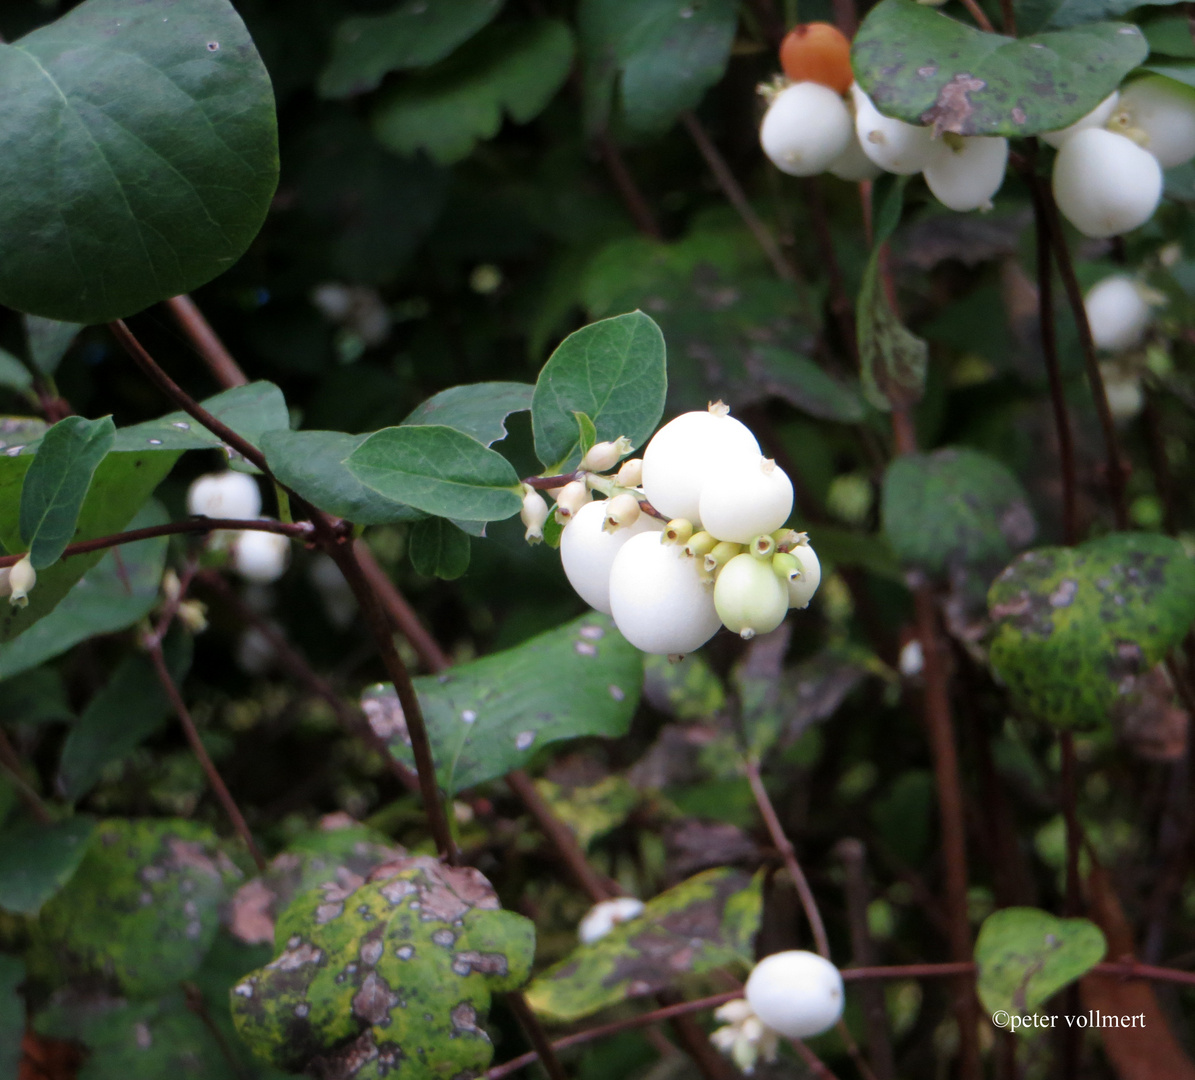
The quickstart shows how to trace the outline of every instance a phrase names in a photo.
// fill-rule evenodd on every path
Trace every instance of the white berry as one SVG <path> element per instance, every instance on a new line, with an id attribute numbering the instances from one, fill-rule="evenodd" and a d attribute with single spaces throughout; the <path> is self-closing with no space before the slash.
<path id="1" fill-rule="evenodd" d="M 290 546 L 288 538 L 281 534 L 257 530 L 244 530 L 235 534 L 232 546 L 232 564 L 237 573 L 247 580 L 257 584 L 269 584 L 282 576 L 289 561 Z"/>
<path id="2" fill-rule="evenodd" d="M 882 171 L 879 166 L 866 155 L 860 143 L 856 130 L 852 124 L 852 136 L 846 150 L 830 164 L 827 171 L 838 178 L 852 182 L 874 179 L 879 176 Z"/>
<path id="3" fill-rule="evenodd" d="M 797 176 L 812 176 L 824 172 L 848 147 L 852 137 L 851 115 L 841 97 L 829 88 L 813 82 L 799 82 L 786 87 L 771 102 L 760 129 L 760 141 L 765 154 L 783 172 Z"/>
<path id="4" fill-rule="evenodd" d="M 644 493 L 652 506 L 668 519 L 684 518 L 697 527 L 699 523 L 699 500 L 706 475 L 717 462 L 738 459 L 758 459 L 760 452 L 758 443 L 748 428 L 716 405 L 708 411 L 697 411 L 681 414 L 659 430 L 648 444 L 643 456 L 642 480 Z"/>
<path id="5" fill-rule="evenodd" d="M 746 639 L 775 630 L 787 614 L 789 607 L 787 586 L 773 571 L 770 559 L 757 557 L 747 552 L 735 556 L 722 569 L 718 575 L 714 591 L 715 607 L 724 626 Z"/>
<path id="6" fill-rule="evenodd" d="M 1183 164 L 1195 157 L 1195 90 L 1163 76 L 1152 75 L 1130 82 L 1121 93 L 1119 103 L 1107 125 L 1111 131 L 1123 133 L 1138 141 L 1156 157 L 1163 168 L 1169 168 Z"/>
<path id="7" fill-rule="evenodd" d="M 1151 318 L 1151 306 L 1134 280 L 1126 275 L 1116 274 L 1103 279 L 1086 294 L 1084 301 L 1088 320 L 1095 344 L 1099 348 L 1111 351 L 1124 351 L 1135 347 L 1143 341 Z"/>
<path id="8" fill-rule="evenodd" d="M 781 527 L 791 512 L 793 504 L 793 491 L 791 482 L 785 473 L 770 459 L 758 455 L 752 460 L 737 459 L 718 464 L 709 470 L 699 499 L 699 515 L 704 529 L 720 540 L 746 544 L 761 534 L 771 533 Z"/>
<path id="9" fill-rule="evenodd" d="M 1058 149 L 1077 132 L 1089 128 L 1104 127 L 1114 112 L 1120 99 L 1119 91 L 1113 91 L 1110 95 L 1077 121 L 1065 128 L 1050 132 L 1043 133 L 1040 137 L 1049 145 Z"/>
<path id="10" fill-rule="evenodd" d="M 187 499 L 188 512 L 193 515 L 217 518 L 248 520 L 256 518 L 261 513 L 261 497 L 257 483 L 250 475 L 229 470 L 220 473 L 206 474 L 196 479 L 189 488 Z"/>
<path id="11" fill-rule="evenodd" d="M 1053 192 L 1061 213 L 1084 235 L 1094 238 L 1105 238 L 1126 232 L 1147 222 L 1156 208 L 1162 193 L 1162 173 L 1158 160 L 1127 137 L 1100 128 L 1090 128 L 1079 132 L 1066 141 L 1058 153 L 1053 170 Z"/>
<path id="12" fill-rule="evenodd" d="M 643 911 L 645 907 L 643 902 L 637 898 L 624 896 L 600 902 L 593 906 L 578 925 L 578 937 L 583 944 L 592 944 L 608 934 L 619 924 L 637 918 Z"/>
<path id="13" fill-rule="evenodd" d="M 640 515 L 634 523 L 611 532 L 603 530 L 607 500 L 586 502 L 573 514 L 561 534 L 560 551 L 563 569 L 575 591 L 590 606 L 606 614 L 610 614 L 610 572 L 616 555 L 631 537 L 646 532 L 659 533 L 664 523 L 647 515 Z"/>
<path id="14" fill-rule="evenodd" d="M 1002 184 L 1007 164 L 1009 151 L 1007 139 L 1000 137 L 970 137 L 953 139 L 947 136 L 936 142 L 933 154 L 922 172 L 930 190 L 939 201 L 952 210 L 962 212 L 991 208 L 991 200 Z"/>
<path id="15" fill-rule="evenodd" d="M 684 554 L 682 545 L 662 542 L 661 536 L 654 532 L 633 536 L 623 545 L 614 560 L 609 579 L 610 609 L 618 629 L 629 642 L 644 652 L 668 655 L 689 653 L 704 644 L 722 626 L 714 604 L 713 590 L 700 578 L 697 559 Z"/>
<path id="16" fill-rule="evenodd" d="M 863 153 L 883 170 L 900 175 L 911 175 L 923 171 L 934 149 L 931 128 L 919 127 L 882 115 L 866 93 L 856 84 L 851 87 L 856 113 L 856 131 Z"/>
<path id="17" fill-rule="evenodd" d="M 768 956 L 757 964 L 749 976 L 745 988 L 746 999 L 762 1023 L 788 1037 L 803 1040 L 831 1029 L 842 1016 L 844 1005 L 844 985 L 838 969 L 822 957 L 807 951 L 785 951 Z"/>
<path id="18" fill-rule="evenodd" d="M 792 548 L 789 553 L 797 562 L 801 574 L 788 580 L 788 599 L 790 608 L 802 609 L 806 608 L 819 587 L 821 579 L 820 561 L 813 548 L 806 542 Z"/>

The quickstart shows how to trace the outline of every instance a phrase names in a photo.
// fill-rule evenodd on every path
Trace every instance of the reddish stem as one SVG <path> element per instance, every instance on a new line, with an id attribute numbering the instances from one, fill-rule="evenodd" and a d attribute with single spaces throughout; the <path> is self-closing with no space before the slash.
<path id="1" fill-rule="evenodd" d="M 971 15 L 978 27 L 982 30 L 989 33 L 996 33 L 995 28 L 986 14 L 976 0 L 962 0 L 963 4 Z"/>
<path id="2" fill-rule="evenodd" d="M 507 996 L 507 1003 L 535 1049 L 536 1055 L 551 1080 L 567 1080 L 567 1076 L 542 1025 L 528 1004 L 522 993 L 518 991 L 512 991 Z"/>
<path id="3" fill-rule="evenodd" d="M 8 776 L 10 781 L 36 821 L 44 825 L 51 824 L 54 820 L 41 797 L 33 787 L 26 782 L 22 774 L 22 764 L 18 753 L 8 738 L 7 733 L 0 726 L 0 768 Z"/>
<path id="4" fill-rule="evenodd" d="M 183 293 L 164 302 L 181 328 L 188 337 L 218 382 L 226 389 L 248 384 L 249 380 L 189 296 Z"/>
<path id="5" fill-rule="evenodd" d="M 595 138 L 596 146 L 605 166 L 637 229 L 643 234 L 657 241 L 663 241 L 663 234 L 650 207 L 629 171 L 614 139 L 605 131 Z"/>

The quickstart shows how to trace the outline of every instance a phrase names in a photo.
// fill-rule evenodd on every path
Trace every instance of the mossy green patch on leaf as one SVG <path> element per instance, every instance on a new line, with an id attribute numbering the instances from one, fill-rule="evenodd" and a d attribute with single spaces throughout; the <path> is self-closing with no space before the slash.
<path id="1" fill-rule="evenodd" d="M 1042 548 L 1025 553 L 1004 570 L 991 587 L 987 600 L 995 626 L 989 661 L 1019 707 L 1028 714 L 1060 728 L 1096 728 L 1137 703 L 1143 678 L 1184 636 L 1195 619 L 1195 564 L 1176 540 L 1154 534 L 1118 532 L 1074 548 Z"/>
<path id="2" fill-rule="evenodd" d="M 548 803 L 557 817 L 567 825 L 583 848 L 587 850 L 594 841 L 622 824 L 630 815 L 640 801 L 640 794 L 628 780 L 618 775 L 610 775 L 593 784 L 569 788 L 545 779 L 535 780 L 536 788 Z"/>
<path id="3" fill-rule="evenodd" d="M 698 874 L 649 901 L 640 917 L 619 925 L 594 944 L 584 945 L 535 979 L 526 991 L 527 1001 L 537 1013 L 550 1020 L 565 1022 L 580 1019 L 626 999 L 651 994 L 672 987 L 679 979 L 727 966 L 749 966 L 753 960 L 752 942 L 759 925 L 761 910 L 760 880 L 738 870 L 723 867 Z"/>
<path id="4" fill-rule="evenodd" d="M 330 881 L 295 898 L 277 923 L 275 960 L 242 979 L 231 991 L 233 1017 L 239 1033 L 257 1056 L 282 1069 L 372 1080 L 396 1071 L 406 1080 L 475 1076 L 489 1064 L 493 1047 L 483 1027 L 493 991 L 513 990 L 526 979 L 534 953 L 535 925 L 515 913 L 503 911 L 489 882 L 474 869 L 448 867 L 429 857 L 402 857 L 377 867 L 363 883 Z"/>

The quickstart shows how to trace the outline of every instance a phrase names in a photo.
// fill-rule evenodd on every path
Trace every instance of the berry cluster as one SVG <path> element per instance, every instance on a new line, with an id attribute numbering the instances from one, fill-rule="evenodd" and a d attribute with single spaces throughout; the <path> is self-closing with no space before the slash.
<path id="1" fill-rule="evenodd" d="M 1002 137 L 943 134 L 884 115 L 852 78 L 847 38 L 829 24 L 810 23 L 794 28 L 780 47 L 785 77 L 760 89 L 771 100 L 759 131 L 763 151 L 780 170 L 795 176 L 810 176 L 825 172 L 852 181 L 871 179 L 883 171 L 901 175 L 922 174 L 933 196 L 953 211 L 988 209 L 1003 181 L 1009 157 L 1008 140 Z M 1195 90 L 1158 74 L 1133 79 L 1070 127 L 1041 136 L 1058 151 L 1053 168 L 1053 192 L 1060 210 L 1081 233 L 1094 238 L 1109 238 L 1142 225 L 1154 214 L 1163 190 L 1162 170 L 1195 159 Z"/>
<path id="2" fill-rule="evenodd" d="M 807 606 L 820 581 L 820 564 L 805 534 L 783 528 L 793 505 L 792 485 L 786 474 L 761 452 L 754 435 L 719 401 L 706 410 L 682 414 L 657 431 L 641 458 L 625 462 L 614 477 L 601 475 L 630 450 L 626 442 L 597 444 L 584 458 L 579 477 L 557 491 L 556 518 L 564 525 L 560 545 L 563 568 L 575 590 L 590 606 L 611 615 L 625 638 L 644 652 L 678 656 L 700 647 L 723 625 L 747 639 L 777 628 L 790 608 Z M 528 486 L 522 511 L 529 541 L 539 539 L 549 510 L 541 495 Z M 605 493 L 605 500 L 591 501 L 594 489 Z"/>

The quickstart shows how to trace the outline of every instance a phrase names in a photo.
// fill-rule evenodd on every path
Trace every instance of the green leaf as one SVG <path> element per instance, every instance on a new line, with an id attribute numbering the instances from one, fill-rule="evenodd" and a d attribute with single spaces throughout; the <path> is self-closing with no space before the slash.
<path id="1" fill-rule="evenodd" d="M 1146 57 L 1149 48 L 1139 28 L 1128 24 L 1098 23 L 1016 39 L 977 30 L 913 0 L 882 0 L 867 16 L 854 39 L 851 58 L 857 79 L 882 113 L 918 125 L 933 125 L 938 134 L 1025 136 L 1066 127 L 1094 108 Z"/>
<path id="2" fill-rule="evenodd" d="M 29 609 L 0 608 L 0 631 L 13 627 L 9 642 L 0 645 L 0 680 L 24 672 L 64 652 L 89 637 L 123 630 L 144 618 L 157 605 L 169 538 L 157 537 L 121 546 L 120 551 L 97 552 L 98 562 L 89 556 L 75 556 L 41 573 L 30 599 Z M 135 528 L 163 523 L 167 517 L 160 507 L 153 503 L 128 525 Z M 23 617 L 31 612 L 40 612 L 35 623 Z M 109 461 L 134 455 L 110 455 Z"/>
<path id="3" fill-rule="evenodd" d="M 268 75 L 238 14 L 227 0 L 173 0 L 168 7 L 131 0 L 87 0 L 61 18 L 0 49 L 0 96 L 10 104 L 0 120 L 0 142 L 7 147 L 0 169 L 0 302 L 23 311 L 63 321 L 95 324 L 130 315 L 158 301 L 196 288 L 226 270 L 243 253 L 263 222 L 277 183 L 278 158 L 273 96 Z"/>
<path id="4" fill-rule="evenodd" d="M 31 389 L 33 378 L 32 374 L 22 362 L 6 350 L 0 349 L 0 386 L 22 393 Z"/>
<path id="5" fill-rule="evenodd" d="M 526 990 L 527 1001 L 538 1014 L 553 1022 L 572 1022 L 622 1001 L 673 988 L 683 976 L 703 974 L 724 967 L 749 968 L 754 962 L 752 942 L 759 926 L 761 911 L 760 879 L 733 868 L 718 868 L 698 874 L 647 902 L 644 912 L 637 918 L 617 926 L 594 944 L 581 946 L 535 979 Z"/>
<path id="6" fill-rule="evenodd" d="M 1016 19 L 1018 32 L 1023 35 L 1036 33 L 1042 30 L 1057 30 L 1119 17 L 1144 6 L 1143 0 L 1020 0 L 1016 6 Z M 1151 6 L 1160 6 L 1178 3 L 1182 0 L 1147 0 Z"/>
<path id="7" fill-rule="evenodd" d="M 471 554 L 471 547 L 468 535 L 450 521 L 439 517 L 431 517 L 415 523 L 409 535 L 409 549 L 412 565 L 421 574 L 446 580 L 454 580 L 464 574 L 468 567 Z"/>
<path id="8" fill-rule="evenodd" d="M 532 421 L 536 451 L 549 476 L 573 469 L 581 462 L 580 442 L 575 412 L 583 412 L 593 421 L 598 440 L 611 441 L 625 435 L 635 448 L 645 443 L 662 416 L 667 387 L 666 348 L 659 327 L 644 313 L 637 311 L 597 322 L 572 333 L 557 348 L 539 374 L 532 403 Z"/>
<path id="9" fill-rule="evenodd" d="M 639 804 L 642 798 L 641 792 L 622 775 L 612 774 L 593 784 L 569 787 L 544 779 L 534 780 L 535 786 L 556 817 L 568 827 L 584 850 L 588 851 L 595 840 L 623 824 Z"/>
<path id="10" fill-rule="evenodd" d="M 452 165 L 468 156 L 478 141 L 492 138 L 501 129 L 504 113 L 517 123 L 526 123 L 539 114 L 562 86 L 571 68 L 574 49 L 571 30 L 565 22 L 546 18 L 527 23 L 506 24 L 490 27 L 436 68 L 410 78 L 381 96 L 372 115 L 373 132 L 384 147 L 406 156 L 422 150 L 440 165 Z"/>
<path id="11" fill-rule="evenodd" d="M 344 460 L 348 469 L 365 487 L 392 501 L 403 503 L 433 515 L 479 521 L 507 518 L 521 509 L 521 490 L 517 474 L 505 458 L 467 435 L 441 425 L 413 426 L 388 427 L 371 435 Z"/>
<path id="12" fill-rule="evenodd" d="M 66 687 L 60 673 L 48 666 L 28 671 L 17 677 L 0 682 L 0 715 L 5 723 L 34 725 L 58 722 L 73 722 L 75 717 L 68 700 Z"/>
<path id="13" fill-rule="evenodd" d="M 769 392 L 811 416 L 821 419 L 857 424 L 866 414 L 866 406 L 859 391 L 853 386 L 845 384 L 825 371 L 812 359 L 784 348 L 762 344 L 755 352 L 755 361 L 760 380 Z"/>
<path id="14" fill-rule="evenodd" d="M 56 784 L 61 796 L 75 803 L 95 785 L 106 765 L 124 758 L 146 738 L 161 727 L 174 710 L 149 658 L 139 653 L 130 656 L 118 667 L 105 687 L 95 695 L 75 725 L 69 731 L 61 753 Z M 168 667 L 176 683 L 181 683 L 191 665 L 191 638 L 181 632 L 167 637 L 164 650 Z"/>
<path id="15" fill-rule="evenodd" d="M 476 869 L 448 867 L 427 856 L 398 858 L 374 871 L 367 881 L 330 882 L 297 897 L 277 924 L 277 956 L 270 964 L 251 973 L 232 989 L 231 1004 L 237 1031 L 258 1057 L 288 1071 L 317 1071 L 330 1076 L 384 1077 L 393 1069 L 407 1080 L 440 1080 L 445 1077 L 481 1075 L 494 1053 L 484 1027 L 492 992 L 513 989 L 526 979 L 534 954 L 535 928 L 531 920 L 502 909 L 490 884 Z"/>
<path id="16" fill-rule="evenodd" d="M 84 857 L 95 823 L 91 818 L 78 817 L 50 825 L 33 822 L 18 825 L 0 832 L 0 909 L 24 915 L 33 915 L 72 878 Z"/>
<path id="17" fill-rule="evenodd" d="M 1175 13 L 1160 13 L 1158 17 L 1152 18 L 1142 22 L 1141 28 L 1145 34 L 1150 47 L 1150 55 L 1158 62 L 1171 57 L 1195 59 L 1195 43 L 1192 39 L 1188 20 L 1185 14 Z"/>
<path id="18" fill-rule="evenodd" d="M 1195 563 L 1177 540 L 1149 533 L 1114 533 L 1074 548 L 1044 548 L 1026 552 L 1005 569 L 990 587 L 988 602 L 995 629 L 989 652 L 990 663 L 1020 709 L 1039 720 L 1061 728 L 1096 728 L 1139 703 L 1144 677 L 1184 637 L 1195 618 Z"/>
<path id="19" fill-rule="evenodd" d="M 1195 87 L 1195 60 L 1170 60 L 1163 58 L 1156 61 L 1142 65 L 1143 71 L 1164 76 L 1189 87 Z"/>
<path id="20" fill-rule="evenodd" d="M 735 0 L 704 0 L 698 4 L 680 0 L 582 0 L 578 12 L 578 35 L 583 67 L 584 114 L 587 133 L 592 135 L 609 126 L 617 88 L 626 124 L 636 131 L 655 132 L 668 128 L 684 110 L 695 108 L 708 88 L 723 78 L 733 42 L 738 13 Z"/>
<path id="21" fill-rule="evenodd" d="M 1036 524 L 1025 493 L 1017 478 L 998 460 L 967 447 L 948 447 L 926 454 L 903 455 L 890 464 L 884 476 L 882 498 L 883 532 L 893 552 L 904 563 L 941 576 L 960 566 L 1003 566 L 1035 537 Z"/>
<path id="22" fill-rule="evenodd" d="M 488 447 L 507 436 L 506 419 L 512 414 L 529 410 L 532 405 L 534 387 L 526 383 L 508 382 L 481 382 L 449 388 L 434 395 L 419 406 L 403 421 L 403 425 L 442 425 L 467 434 Z"/>
<path id="23" fill-rule="evenodd" d="M 206 410 L 252 444 L 259 445 L 266 432 L 289 430 L 290 416 L 282 392 L 276 385 L 263 381 L 256 381 L 221 393 L 200 403 Z M 147 449 L 180 451 L 196 449 L 220 449 L 225 447 L 220 439 L 182 411 L 168 414 L 160 418 L 118 430 L 114 451 L 130 451 Z M 233 453 L 234 462 L 240 457 Z"/>
<path id="24" fill-rule="evenodd" d="M 131 997 L 153 997 L 172 988 L 196 970 L 215 937 L 229 882 L 240 874 L 220 850 L 218 838 L 209 828 L 181 819 L 131 821 L 112 818 L 97 825 L 80 867 L 65 888 L 43 907 L 35 932 L 29 964 L 45 978 L 60 974 L 72 978 L 94 976 L 115 984 Z"/>
<path id="25" fill-rule="evenodd" d="M 25 979 L 25 964 L 16 957 L 0 954 L 0 1076 L 8 1080 L 17 1080 L 22 1055 L 22 1041 L 25 1030 L 25 1006 L 18 989 Z"/>
<path id="26" fill-rule="evenodd" d="M 578 411 L 573 413 L 577 424 L 578 434 L 578 453 L 582 459 L 597 442 L 596 427 L 593 422 L 585 413 Z"/>
<path id="27" fill-rule="evenodd" d="M 1106 952 L 1106 941 L 1099 927 L 1085 918 L 1060 919 L 1044 911 L 1027 907 L 1013 907 L 996 911 L 984 921 L 976 941 L 975 958 L 978 968 L 977 990 L 988 1013 L 999 1011 L 1028 1016 L 1061 989 L 1077 980 L 1103 959 Z"/>
<path id="28" fill-rule="evenodd" d="M 439 782 L 450 795 L 523 766 L 533 755 L 551 742 L 588 735 L 615 737 L 626 734 L 642 685 L 642 656 L 620 636 L 606 616 L 592 613 L 535 637 L 521 645 L 454 668 L 440 675 L 419 677 L 414 682 L 429 731 Z M 412 762 L 403 715 L 392 687 L 387 684 L 371 690 L 361 701 L 375 731 L 387 740 L 392 753 L 403 761 Z"/>
<path id="29" fill-rule="evenodd" d="M 864 395 L 874 407 L 887 411 L 916 404 L 923 394 L 928 364 L 928 345 L 902 324 L 890 304 L 880 276 L 880 250 L 877 246 L 869 260 L 857 300 L 857 330 Z"/>
<path id="30" fill-rule="evenodd" d="M 25 328 L 29 357 L 36 369 L 44 375 L 53 376 L 59 364 L 82 328 L 82 324 L 55 320 L 27 314 L 23 318 Z"/>
<path id="31" fill-rule="evenodd" d="M 386 14 L 348 18 L 337 26 L 333 37 L 331 57 L 318 79 L 318 93 L 325 98 L 342 98 L 361 94 L 376 88 L 388 72 L 427 67 L 445 58 L 495 17 L 503 5 L 502 0 L 407 0 Z"/>
<path id="32" fill-rule="evenodd" d="M 25 476 L 21 492 L 19 527 L 21 539 L 27 546 L 33 567 L 40 570 L 56 562 L 71 539 L 83 504 L 97 467 L 113 446 L 115 439 L 115 426 L 110 416 L 92 422 L 76 415 L 62 420 L 47 431 Z"/>

